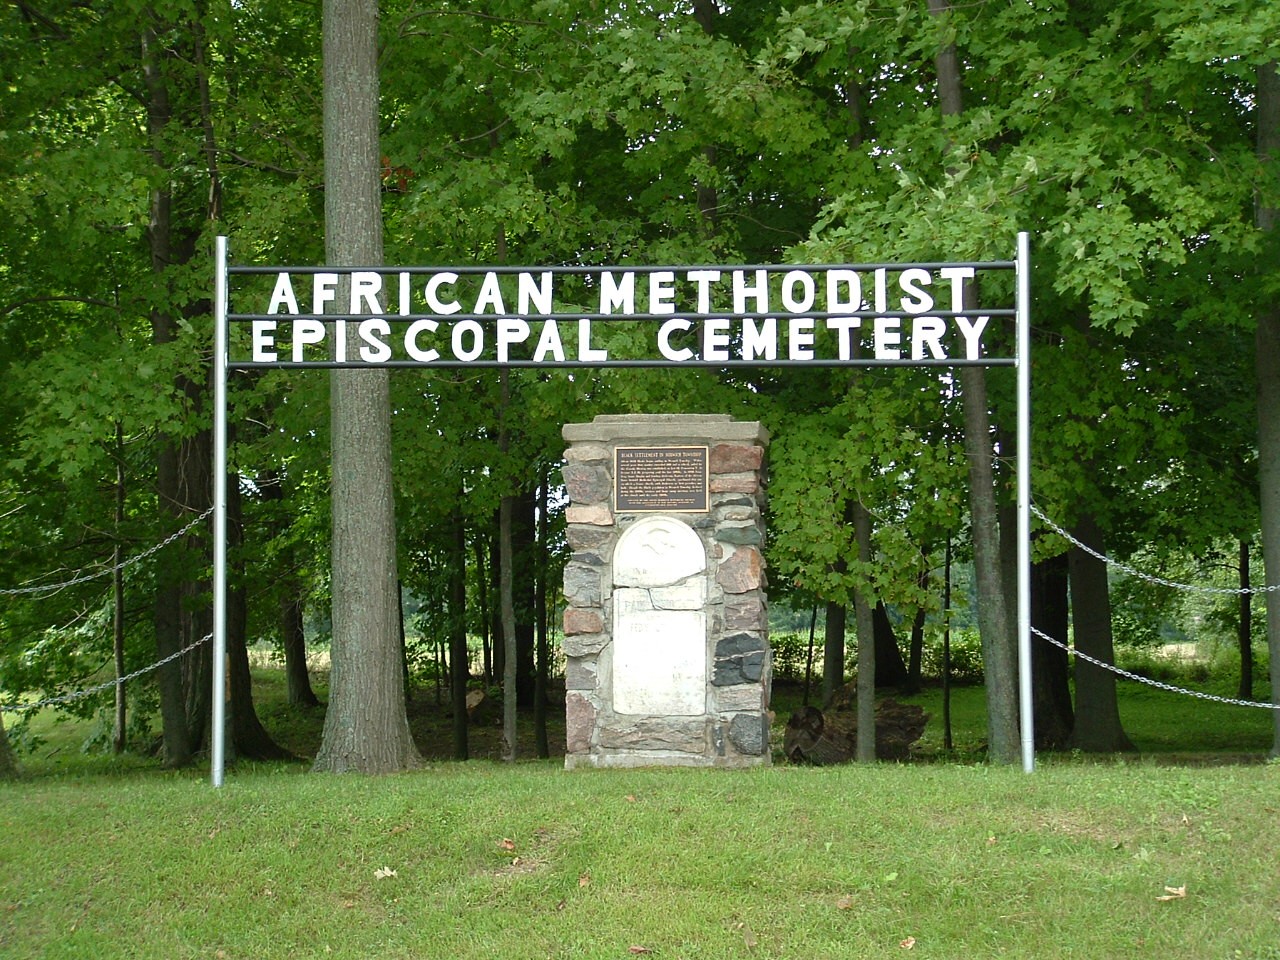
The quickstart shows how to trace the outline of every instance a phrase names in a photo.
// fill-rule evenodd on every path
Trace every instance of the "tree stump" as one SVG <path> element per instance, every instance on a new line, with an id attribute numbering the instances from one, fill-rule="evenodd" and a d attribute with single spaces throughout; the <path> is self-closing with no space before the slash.
<path id="1" fill-rule="evenodd" d="M 465 707 L 469 723 L 473 725 L 487 725 L 493 721 L 493 700 L 487 694 L 485 690 L 478 688 L 473 688 L 467 691 L 465 699 Z"/>
<path id="2" fill-rule="evenodd" d="M 818 765 L 850 762 L 856 757 L 857 723 L 855 714 L 824 713 L 811 705 L 793 714 L 787 725 L 784 740 L 784 754 L 790 762 Z M 902 704 L 887 698 L 876 705 L 876 759 L 899 760 L 908 758 L 912 746 L 922 735 L 929 716 L 919 706 Z"/>

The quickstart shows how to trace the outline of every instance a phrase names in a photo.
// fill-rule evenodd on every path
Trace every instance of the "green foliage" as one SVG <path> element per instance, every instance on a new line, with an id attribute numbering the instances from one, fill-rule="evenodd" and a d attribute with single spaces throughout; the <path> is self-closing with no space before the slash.
<path id="1" fill-rule="evenodd" d="M 1135 647 L 1155 647 L 1170 643 L 1193 643 L 1204 648 L 1238 647 L 1240 573 L 1236 563 L 1238 544 L 1218 543 L 1196 558 L 1181 550 L 1163 551 L 1142 550 L 1132 557 L 1130 563 L 1149 577 L 1156 576 L 1183 587 L 1160 584 L 1145 578 L 1117 572 L 1111 579 L 1112 623 L 1116 641 Z M 1250 603 L 1251 635 L 1258 640 L 1265 638 L 1265 605 L 1256 594 Z"/>
<path id="2" fill-rule="evenodd" d="M 1280 203 L 1280 179 L 1254 156 L 1256 68 L 1280 53 L 1276 5 L 1214 0 L 1206 7 L 1159 3 L 957 5 L 937 19 L 921 4 L 744 2 L 694 16 L 689 5 L 485 1 L 430 10 L 402 2 L 382 4 L 383 209 L 387 260 L 406 263 L 860 262 L 1009 258 L 1018 230 L 1033 234 L 1033 489 L 1038 504 L 1061 523 L 1097 516 L 1115 554 L 1169 569 L 1257 531 L 1256 394 L 1249 369 L 1254 314 L 1275 283 L 1274 258 L 1251 221 L 1255 202 Z M 115 543 L 141 550 L 173 530 L 158 502 L 157 457 L 168 441 L 201 438 L 211 418 L 207 388 L 210 237 L 227 231 L 237 263 L 315 263 L 323 257 L 319 29 L 312 9 L 254 1 L 212 6 L 179 0 L 90 6 L 59 0 L 0 12 L 0 547 L 0 587 L 106 564 Z M 603 412 L 726 411 L 770 428 L 770 587 L 772 598 L 845 602 L 859 589 L 905 610 L 939 611 L 939 545 L 965 527 L 967 495 L 954 382 L 927 372 L 662 370 L 508 372 L 506 401 L 496 374 L 425 371 L 393 377 L 394 450 L 402 574 L 407 588 L 441 614 L 456 504 L 468 539 L 469 611 L 481 616 L 474 544 L 487 544 L 497 503 L 558 469 L 561 425 Z M 328 600 L 328 391 L 321 372 L 275 371 L 232 383 L 233 465 L 246 479 L 244 565 L 254 635 L 273 636 L 280 598 L 300 594 L 317 610 Z M 0 612 L 0 686 L 10 696 L 59 689 L 106 661 L 103 583 Z M 1164 601 L 1117 583 L 1115 634 L 1125 642 L 1154 642 L 1176 624 L 1229 638 L 1231 609 Z M 128 573 L 129 665 L 148 656 L 154 567 Z M 933 55 L 953 41 L 964 65 L 965 110 L 944 118 L 938 108 Z M 1013 378 L 993 372 L 988 389 L 1000 447 L 997 480 L 1006 503 Z M 173 262 L 153 263 L 150 224 L 162 198 L 174 211 Z M 858 503 L 873 516 L 873 557 L 858 563 L 848 514 Z M 148 80 L 169 83 L 173 122 L 148 130 Z M 551 579 L 563 557 L 560 503 L 552 497 Z M 126 464 L 126 521 L 114 522 L 115 471 Z M 619 351 L 639 335 L 633 324 L 601 329 Z M 266 477 L 279 477 L 284 500 L 261 495 Z M 199 579 L 200 559 L 184 549 L 183 574 Z M 1059 537 L 1042 537 L 1042 555 L 1066 549 Z M 1012 277 L 983 291 L 1007 297 Z"/>
<path id="3" fill-rule="evenodd" d="M 769 640 L 772 653 L 772 662 L 773 676 L 776 680 L 801 682 L 805 679 L 809 650 L 809 638 L 807 634 L 791 633 L 771 633 Z M 815 662 L 813 666 L 814 676 L 821 677 L 822 655 L 820 641 L 815 644 L 814 656 Z"/>
<path id="4" fill-rule="evenodd" d="M 922 672 L 924 676 L 939 680 L 944 674 L 944 664 L 950 663 L 950 676 L 953 682 L 967 684 L 981 684 L 983 680 L 982 651 L 981 641 L 976 629 L 952 630 L 945 650 L 942 637 L 935 631 L 926 635 L 922 658 Z"/>

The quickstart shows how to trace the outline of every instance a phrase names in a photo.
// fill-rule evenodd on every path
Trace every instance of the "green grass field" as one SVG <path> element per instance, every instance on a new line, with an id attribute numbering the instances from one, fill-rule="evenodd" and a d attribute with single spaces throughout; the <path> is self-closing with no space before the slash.
<path id="1" fill-rule="evenodd" d="M 1262 763 L 1272 733 L 1269 711 L 1212 704 L 1126 683 L 1120 685 L 1123 722 L 1142 753 L 1121 758 L 1041 757 L 1035 773 L 982 765 L 983 690 L 959 686 L 952 697 L 954 753 L 942 752 L 940 690 L 912 698 L 932 714 L 916 763 L 815 769 L 563 771 L 562 723 L 552 724 L 552 760 L 517 763 L 431 761 L 420 771 L 380 779 L 307 774 L 305 764 L 239 764 L 216 791 L 204 771 L 162 772 L 151 758 L 80 753 L 85 727 L 41 716 L 33 726 L 44 742 L 23 758 L 25 780 L 0 786 L 0 951 L 4 958 L 102 958 L 252 960 L 280 958 L 584 958 L 1137 957 L 1280 958 L 1280 765 Z M 280 676 L 268 668 L 257 675 L 259 709 L 268 728 L 301 755 L 315 748 L 323 711 L 292 711 L 282 704 Z M 427 756 L 448 755 L 447 715 L 427 687 L 414 696 L 414 730 Z M 491 724 L 473 731 L 473 756 L 497 751 Z M 779 684 L 775 705 L 783 715 L 799 702 L 799 688 Z"/>
<path id="2" fill-rule="evenodd" d="M 1274 868 L 1280 835 L 1280 766 L 1167 767 L 1148 763 L 1045 763 L 1033 774 L 978 765 L 936 764 L 808 769 L 779 766 L 751 771 L 663 770 L 563 772 L 555 762 L 431 764 L 418 772 L 379 779 L 305 774 L 299 766 L 241 767 L 216 791 L 197 772 L 38 777 L 0 789 L 0 955 L 9 958 L 569 958 L 1079 957 L 1280 957 L 1280 877 Z"/>

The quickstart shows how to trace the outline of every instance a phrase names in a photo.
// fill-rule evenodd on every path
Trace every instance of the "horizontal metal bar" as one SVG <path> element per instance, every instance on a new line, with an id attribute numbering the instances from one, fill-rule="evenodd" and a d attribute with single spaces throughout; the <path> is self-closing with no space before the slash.
<path id="1" fill-rule="evenodd" d="M 379 369 L 383 368 L 454 369 L 481 368 L 575 369 L 636 368 L 708 368 L 713 369 L 815 367 L 825 368 L 848 367 L 1016 367 L 1016 358 L 888 360 L 865 359 L 845 360 L 830 358 L 802 360 L 675 361 L 657 358 L 593 361 L 477 360 L 473 361 L 443 360 L 424 362 L 409 360 L 393 360 L 382 362 L 363 362 L 323 360 L 294 362 L 288 361 L 230 361 L 227 368 L 237 370 L 289 368 L 296 369 Z"/>
<path id="2" fill-rule="evenodd" d="M 228 273 L 234 275 L 253 275 L 341 273 L 370 272 L 381 274 L 432 274 L 446 272 L 468 275 L 492 274 L 505 275 L 539 273 L 596 275 L 606 273 L 628 273 L 682 272 L 712 270 L 723 272 L 764 270 L 771 273 L 784 273 L 793 271 L 822 272 L 833 270 L 850 270 L 862 272 L 884 269 L 897 272 L 909 269 L 933 270 L 952 267 L 992 270 L 1011 270 L 1017 266 L 1016 261 L 960 261 L 830 264 L 768 264 L 734 265 L 711 264 L 699 265 L 564 265 L 542 266 L 467 266 L 449 265 L 427 266 L 350 266 L 248 265 L 228 267 Z"/>
<path id="3" fill-rule="evenodd" d="M 340 321 L 357 322 L 370 319 L 383 319 L 393 323 L 408 323 L 424 319 L 455 323 L 465 320 L 494 321 L 502 319 L 551 320 L 633 321 L 733 319 L 807 319 L 874 318 L 909 319 L 916 317 L 948 318 L 977 316 L 1016 317 L 1016 308 L 978 308 L 960 311 L 946 310 L 932 310 L 921 313 L 865 310 L 829 312 L 815 311 L 791 313 L 787 312 L 683 312 L 663 314 L 646 313 L 624 314 L 578 313 L 524 314 L 515 313 L 497 314 L 456 313 L 452 314 L 414 313 L 404 315 L 391 313 L 331 314 L 302 313 L 250 314 L 228 314 L 228 320 L 238 322 L 318 320 L 326 323 Z"/>

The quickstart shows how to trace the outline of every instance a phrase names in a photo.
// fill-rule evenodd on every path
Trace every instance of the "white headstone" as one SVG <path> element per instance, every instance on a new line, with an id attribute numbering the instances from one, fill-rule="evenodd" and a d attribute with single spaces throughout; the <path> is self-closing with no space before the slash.
<path id="1" fill-rule="evenodd" d="M 700 716 L 706 712 L 707 657 L 707 620 L 701 601 L 706 595 L 706 554 L 701 540 L 689 526 L 673 518 L 657 516 L 640 520 L 620 537 L 614 553 L 613 682 L 613 710 L 624 715 Z"/>
<path id="2" fill-rule="evenodd" d="M 705 550 L 699 536 L 686 524 L 669 516 L 654 516 L 640 520 L 624 532 L 619 539 L 614 552 L 614 583 L 620 586 L 648 587 L 673 585 L 686 578 L 706 570 Z"/>

